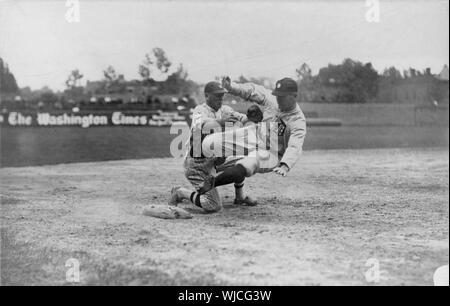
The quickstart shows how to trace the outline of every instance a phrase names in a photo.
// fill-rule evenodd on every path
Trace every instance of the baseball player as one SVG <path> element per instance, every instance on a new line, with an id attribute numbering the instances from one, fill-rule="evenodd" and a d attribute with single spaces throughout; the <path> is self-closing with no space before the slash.
<path id="1" fill-rule="evenodd" d="M 221 199 L 216 188 L 211 188 L 201 194 L 195 191 L 204 185 L 204 181 L 217 173 L 216 168 L 220 163 L 224 167 L 229 167 L 234 165 L 236 160 L 232 159 L 224 165 L 225 158 L 216 157 L 206 157 L 202 154 L 201 143 L 206 136 L 204 131 L 217 130 L 217 127 L 223 128 L 226 123 L 234 123 L 238 121 L 243 124 L 248 121 L 247 116 L 235 111 L 230 107 L 222 104 L 224 95 L 226 91 L 219 82 L 209 82 L 205 87 L 204 91 L 206 103 L 197 106 L 193 112 L 193 116 L 190 141 L 187 145 L 188 149 L 184 164 L 185 176 L 196 190 L 194 190 L 178 187 L 172 188 L 169 204 L 175 206 L 185 199 L 190 201 L 195 205 L 202 208 L 208 212 L 216 212 L 222 209 Z M 245 178 L 235 183 L 235 204 L 239 204 L 252 206 L 256 205 L 256 201 L 245 195 L 243 190 Z"/>
<path id="2" fill-rule="evenodd" d="M 296 100 L 298 89 L 297 84 L 293 79 L 285 78 L 276 82 L 276 88 L 271 92 L 263 87 L 251 83 L 239 84 L 231 82 L 228 76 L 221 81 L 223 86 L 229 93 L 255 103 L 262 107 L 264 111 L 264 118 L 261 124 L 246 127 L 235 130 L 210 135 L 205 138 L 202 145 L 204 156 L 216 156 L 218 152 L 222 152 L 227 157 L 240 155 L 244 152 L 245 157 L 237 161 L 235 165 L 226 169 L 216 176 L 210 176 L 198 191 L 202 193 L 219 186 L 242 181 L 245 177 L 249 177 L 257 173 L 273 172 L 284 177 L 294 167 L 302 152 L 302 148 L 306 134 L 306 119 Z"/>

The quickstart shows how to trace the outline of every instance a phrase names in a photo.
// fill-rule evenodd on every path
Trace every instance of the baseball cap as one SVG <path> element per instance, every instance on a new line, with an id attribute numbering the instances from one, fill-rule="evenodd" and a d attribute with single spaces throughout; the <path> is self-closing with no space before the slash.
<path id="1" fill-rule="evenodd" d="M 276 84 L 275 88 L 272 93 L 275 96 L 286 96 L 290 94 L 297 94 L 298 90 L 298 86 L 296 81 L 290 78 L 285 78 L 276 82 Z"/>
<path id="2" fill-rule="evenodd" d="M 216 82 L 212 81 L 214 82 L 211 82 L 207 83 L 204 89 L 205 94 L 206 93 L 213 94 L 225 93 L 227 92 L 222 86 L 220 83 Z"/>

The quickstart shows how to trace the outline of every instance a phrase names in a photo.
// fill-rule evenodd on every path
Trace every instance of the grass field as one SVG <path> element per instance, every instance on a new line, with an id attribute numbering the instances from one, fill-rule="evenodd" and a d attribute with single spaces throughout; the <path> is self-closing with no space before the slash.
<path id="1" fill-rule="evenodd" d="M 171 185 L 189 185 L 183 176 L 181 161 L 170 158 L 85 163 L 1 169 L 1 285 L 67 285 L 65 262 L 72 257 L 80 262 L 80 285 L 373 285 L 431 285 L 435 269 L 449 262 L 449 169 L 448 148 L 402 148 L 391 149 L 307 150 L 296 168 L 285 179 L 271 174 L 257 175 L 247 180 L 247 190 L 261 202 L 257 207 L 241 207 L 233 205 L 232 188 L 220 188 L 225 208 L 217 214 L 203 214 L 186 202 L 180 205 L 193 213 L 195 218 L 188 220 L 165 220 L 142 216 L 142 210 L 147 204 L 165 205 Z M 369 268 L 366 264 L 370 257 L 378 260 L 381 275 L 378 283 L 368 283 L 364 275 Z M 321 138 L 326 132 L 320 129 L 310 133 Z M 381 133 L 378 138 L 370 138 L 380 141 L 386 137 Z M 344 139 L 353 139 L 351 133 Z"/>
<path id="2" fill-rule="evenodd" d="M 169 135 L 169 128 L 127 127 L 107 127 L 83 129 L 76 127 L 42 128 L 1 128 L 0 133 L 0 163 L 1 167 L 9 167 L 95 161 L 165 157 L 170 157 L 169 146 L 170 142 L 176 135 Z M 344 126 L 340 127 L 309 127 L 304 150 L 333 149 L 386 148 L 415 147 L 448 147 L 449 135 L 449 127 L 379 126 L 366 127 L 362 126 Z"/>

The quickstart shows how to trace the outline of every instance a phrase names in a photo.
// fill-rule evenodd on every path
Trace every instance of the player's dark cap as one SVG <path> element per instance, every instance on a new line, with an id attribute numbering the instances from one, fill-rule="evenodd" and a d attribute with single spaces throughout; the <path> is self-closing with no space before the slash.
<path id="1" fill-rule="evenodd" d="M 214 81 L 212 82 L 207 83 L 204 89 L 204 92 L 210 94 L 219 94 L 223 93 L 223 94 L 227 92 L 222 86 L 220 83 Z"/>
<path id="2" fill-rule="evenodd" d="M 276 84 L 275 88 L 272 93 L 275 96 L 286 96 L 292 94 L 297 94 L 298 90 L 298 86 L 296 81 L 290 78 L 285 78 L 276 82 Z"/>

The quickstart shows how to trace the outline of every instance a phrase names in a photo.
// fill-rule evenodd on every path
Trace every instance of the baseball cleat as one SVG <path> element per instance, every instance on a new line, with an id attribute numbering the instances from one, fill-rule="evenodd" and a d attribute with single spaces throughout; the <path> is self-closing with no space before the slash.
<path id="1" fill-rule="evenodd" d="M 204 194 L 209 191 L 213 189 L 214 189 L 215 181 L 215 177 L 211 175 L 205 179 L 205 180 L 202 186 L 197 190 L 200 195 Z"/>
<path id="2" fill-rule="evenodd" d="M 235 199 L 234 202 L 235 205 L 254 206 L 257 206 L 257 200 L 254 200 L 248 196 L 243 199 Z"/>
<path id="3" fill-rule="evenodd" d="M 171 191 L 171 194 L 168 203 L 169 206 L 177 206 L 178 203 L 182 202 L 182 198 L 181 200 L 178 194 L 178 189 L 179 191 L 180 187 L 173 187 Z"/>

